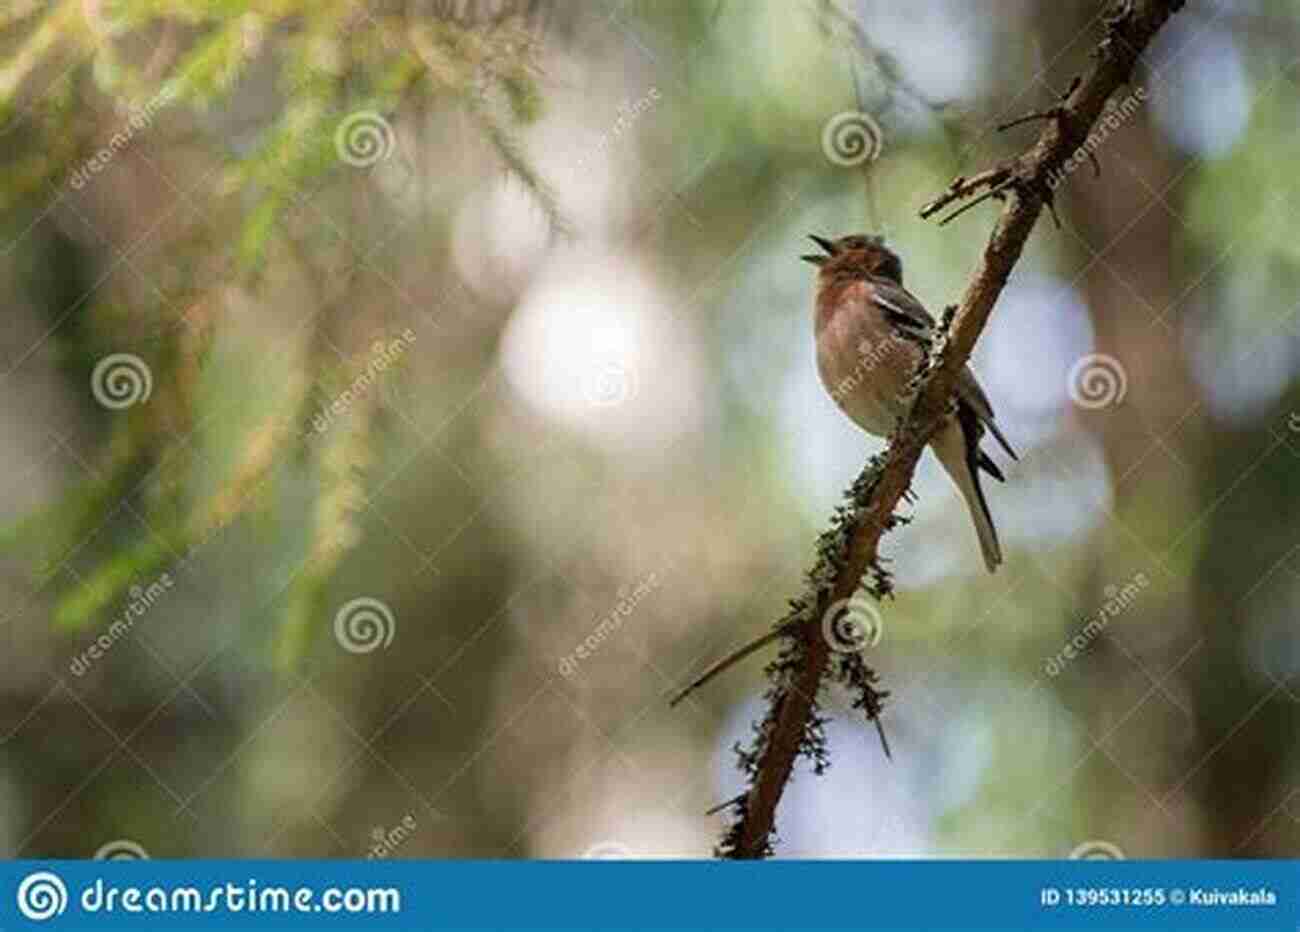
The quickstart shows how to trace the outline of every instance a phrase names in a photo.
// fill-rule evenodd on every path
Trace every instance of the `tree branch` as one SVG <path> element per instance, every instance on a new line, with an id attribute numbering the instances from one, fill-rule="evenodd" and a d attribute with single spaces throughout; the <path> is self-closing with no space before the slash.
<path id="1" fill-rule="evenodd" d="M 770 667 L 769 712 L 759 725 L 752 750 L 738 749 L 741 767 L 752 778 L 748 793 L 734 801 L 738 817 L 718 848 L 721 857 L 757 858 L 769 855 L 777 808 L 798 756 L 810 756 L 818 773 L 827 765 L 817 697 L 828 673 L 861 692 L 855 705 L 877 720 L 883 694 L 874 689 L 875 678 L 856 652 L 838 653 L 824 623 L 840 602 L 855 597 L 868 570 L 873 572 L 872 592 L 878 599 L 890 593 L 889 575 L 879 566 L 878 548 L 881 535 L 901 520 L 893 512 L 908 491 L 921 453 L 951 409 L 953 383 L 967 361 L 1043 207 L 1052 203 L 1047 178 L 1081 147 L 1110 96 L 1130 79 L 1136 60 L 1168 18 L 1183 6 L 1183 0 L 1120 0 L 1105 20 L 1106 32 L 1094 53 L 1095 61 L 1085 76 L 1075 81 L 1062 103 L 1051 111 L 1034 145 L 1022 154 L 968 180 L 957 178 L 947 191 L 921 209 L 922 218 L 982 191 L 977 201 L 1000 194 L 1006 201 L 978 266 L 955 313 L 947 313 L 940 336 L 916 383 L 917 394 L 909 415 L 895 433 L 885 457 L 872 459 L 847 494 L 848 501 L 819 541 L 819 560 L 808 578 L 815 596 L 791 602 L 791 612 L 779 624 L 786 645 Z"/>

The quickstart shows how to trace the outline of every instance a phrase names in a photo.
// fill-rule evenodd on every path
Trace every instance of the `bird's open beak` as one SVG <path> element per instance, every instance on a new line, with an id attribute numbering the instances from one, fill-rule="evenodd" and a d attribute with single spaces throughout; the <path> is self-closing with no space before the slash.
<path id="1" fill-rule="evenodd" d="M 809 238 L 825 251 L 826 255 L 803 255 L 800 259 L 819 266 L 825 263 L 828 257 L 835 255 L 836 250 L 833 242 L 817 235 L 810 235 Z"/>

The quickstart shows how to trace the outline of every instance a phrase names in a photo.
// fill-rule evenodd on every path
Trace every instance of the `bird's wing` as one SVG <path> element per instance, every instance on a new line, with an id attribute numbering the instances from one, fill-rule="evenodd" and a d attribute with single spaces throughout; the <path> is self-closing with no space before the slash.
<path id="1" fill-rule="evenodd" d="M 957 381 L 955 390 L 961 400 L 969 406 L 981 423 L 987 427 L 1007 454 L 1015 461 L 1018 457 L 996 423 L 992 406 L 970 367 L 965 367 Z"/>
<path id="2" fill-rule="evenodd" d="M 904 288 L 880 278 L 872 278 L 870 282 L 874 301 L 880 307 L 888 321 L 906 335 L 923 340 L 928 344 L 932 340 L 935 323 L 933 318 L 921 303 Z"/>
<path id="3" fill-rule="evenodd" d="M 879 279 L 872 279 L 874 299 L 883 310 L 887 320 L 905 334 L 925 342 L 928 347 L 933 338 L 935 323 L 933 318 L 920 302 L 902 287 Z M 992 406 L 971 369 L 965 366 L 954 387 L 960 399 L 967 404 L 1012 459 L 1018 458 L 996 423 Z"/>

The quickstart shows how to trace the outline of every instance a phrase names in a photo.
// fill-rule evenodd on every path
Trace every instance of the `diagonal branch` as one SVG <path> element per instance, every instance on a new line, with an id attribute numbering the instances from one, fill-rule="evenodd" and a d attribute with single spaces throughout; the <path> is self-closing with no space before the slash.
<path id="1" fill-rule="evenodd" d="M 980 201 L 995 189 L 1006 201 L 979 264 L 955 313 L 946 316 L 944 331 L 919 379 L 913 409 L 894 435 L 883 463 L 877 460 L 864 469 L 831 531 L 823 536 L 820 561 L 810 577 L 816 591 L 815 605 L 792 602 L 796 623 L 780 622 L 786 647 L 771 668 L 770 708 L 758 731 L 753 750 L 739 750 L 742 766 L 752 777 L 748 793 L 734 801 L 738 817 L 718 850 L 726 858 L 761 858 L 770 853 L 777 808 L 798 756 L 811 755 L 818 771 L 826 764 L 817 697 L 828 673 L 845 677 L 864 694 L 859 703 L 872 719 L 880 713 L 873 675 L 861 665 L 835 662 L 834 648 L 821 623 L 838 603 L 855 596 L 868 570 L 873 570 L 876 597 L 888 594 L 888 576 L 878 566 L 880 536 L 897 522 L 894 510 L 908 491 L 922 451 L 950 411 L 954 381 L 966 363 L 1044 206 L 1052 205 L 1048 176 L 1079 150 L 1110 96 L 1130 79 L 1136 60 L 1168 18 L 1183 6 L 1183 0 L 1119 0 L 1106 20 L 1106 32 L 1094 53 L 1094 64 L 1049 115 L 1034 145 L 1024 153 L 970 179 L 957 179 L 944 194 L 920 210 L 923 218 L 982 191 Z"/>

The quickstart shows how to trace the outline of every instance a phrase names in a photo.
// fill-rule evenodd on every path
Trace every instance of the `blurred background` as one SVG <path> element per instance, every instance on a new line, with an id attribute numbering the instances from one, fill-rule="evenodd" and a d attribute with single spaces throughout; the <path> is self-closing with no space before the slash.
<path id="1" fill-rule="evenodd" d="M 905 259 L 908 287 L 934 311 L 959 299 L 998 209 L 986 204 L 943 228 L 916 215 L 947 184 L 1029 144 L 1038 127 L 991 128 L 1053 102 L 1088 65 L 1105 13 L 1099 2 L 578 2 L 496 0 L 11 0 L 0 12 L 0 412 L 6 440 L 0 453 L 0 852 L 21 857 L 709 857 L 728 819 L 705 811 L 742 790 L 732 748 L 762 713 L 764 653 L 670 710 L 666 698 L 715 659 L 763 632 L 801 590 L 816 536 L 868 456 L 882 448 L 839 415 L 814 374 L 806 234 L 884 233 Z M 1194 0 L 1163 30 L 1094 136 L 1100 178 L 1086 160 L 1056 188 L 1060 228 L 1041 220 L 973 359 L 1020 459 L 989 493 L 1009 559 L 989 577 L 955 490 L 928 455 L 917 477 L 913 523 L 885 540 L 898 587 L 869 660 L 881 672 L 893 761 L 841 695 L 827 694 L 832 769 L 821 779 L 801 768 L 779 809 L 780 857 L 1293 857 L 1300 853 L 1300 204 L 1295 177 L 1300 3 Z"/>

